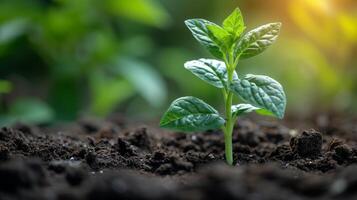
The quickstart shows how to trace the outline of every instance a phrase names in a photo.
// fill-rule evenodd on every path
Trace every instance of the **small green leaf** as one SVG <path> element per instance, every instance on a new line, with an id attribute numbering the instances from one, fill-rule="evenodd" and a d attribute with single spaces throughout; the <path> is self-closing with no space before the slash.
<path id="1" fill-rule="evenodd" d="M 277 117 L 279 118 L 283 118 L 285 110 L 286 104 L 286 97 L 282 86 L 276 81 L 268 76 L 247 74 L 243 79 L 239 80 L 234 80 L 230 86 L 231 90 L 240 97 L 246 102 L 251 104 L 256 107 L 265 109 L 269 111 Z"/>
<path id="2" fill-rule="evenodd" d="M 247 114 L 254 111 L 260 110 L 260 108 L 253 106 L 249 104 L 239 104 L 237 105 L 233 105 L 231 109 L 232 109 L 232 115 L 233 117 L 237 117 L 244 114 Z"/>
<path id="3" fill-rule="evenodd" d="M 233 35 L 234 39 L 238 39 L 245 29 L 245 27 L 243 17 L 241 12 L 238 7 L 232 12 L 232 14 L 227 17 L 224 21 L 223 24 L 223 28 L 228 32 Z"/>
<path id="4" fill-rule="evenodd" d="M 206 103 L 198 98 L 188 96 L 186 97 L 182 97 L 177 99 L 172 103 L 167 111 L 162 118 L 160 122 L 160 127 L 181 131 L 188 131 L 186 132 L 195 131 L 203 131 L 211 129 L 217 129 L 221 127 L 225 122 L 223 118 L 219 116 L 219 114 L 216 110 Z"/>
<path id="5" fill-rule="evenodd" d="M 231 35 L 226 30 L 219 26 L 214 24 L 215 25 L 207 25 L 207 28 L 209 31 L 210 38 L 219 46 L 222 52 L 226 52 L 230 49 L 233 44 L 233 39 Z"/>
<path id="6" fill-rule="evenodd" d="M 215 24 L 209 21 L 202 19 L 190 19 L 185 21 L 185 23 L 188 28 L 192 33 L 195 39 L 200 43 L 206 48 L 207 48 L 212 55 L 218 58 L 222 58 L 223 56 L 222 52 L 220 50 L 219 45 L 212 40 L 210 32 L 207 27 L 209 25 L 215 25 Z"/>
<path id="7" fill-rule="evenodd" d="M 227 89 L 228 88 L 227 81 L 228 83 L 228 78 L 227 71 L 225 63 L 217 60 L 211 59 L 198 59 L 200 60 L 196 60 L 190 61 L 185 63 L 185 68 L 192 72 L 195 75 L 206 82 L 218 88 L 223 88 Z M 238 77 L 235 71 L 233 75 L 233 80 L 238 80 Z"/>
<path id="8" fill-rule="evenodd" d="M 251 31 L 246 34 L 239 40 L 234 52 L 235 57 L 243 58 L 248 58 L 256 55 L 262 52 L 276 40 L 280 31 L 281 23 L 271 23 L 259 27 Z"/>

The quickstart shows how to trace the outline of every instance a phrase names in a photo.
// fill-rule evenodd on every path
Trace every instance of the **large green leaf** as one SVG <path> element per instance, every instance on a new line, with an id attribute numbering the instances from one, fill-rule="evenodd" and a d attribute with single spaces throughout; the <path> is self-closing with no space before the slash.
<path id="1" fill-rule="evenodd" d="M 243 79 L 239 80 L 234 80 L 230 86 L 231 90 L 240 97 L 246 102 L 251 104 L 256 107 L 262 108 L 270 112 L 279 118 L 283 118 L 285 110 L 286 104 L 286 97 L 282 86 L 276 81 L 268 76 L 247 74 Z"/>
<path id="2" fill-rule="evenodd" d="M 250 104 L 240 104 L 236 105 L 233 105 L 231 108 L 232 112 L 232 116 L 235 117 L 245 114 L 247 114 L 254 111 L 259 110 L 260 110 L 260 108 L 253 106 Z"/>
<path id="3" fill-rule="evenodd" d="M 223 24 L 223 28 L 232 35 L 236 39 L 238 39 L 245 29 L 245 27 L 243 17 L 241 12 L 238 7 L 232 12 L 232 14 L 227 17 L 224 21 Z"/>
<path id="4" fill-rule="evenodd" d="M 248 58 L 256 55 L 262 52 L 276 40 L 280 31 L 281 23 L 271 23 L 264 25 L 257 28 L 251 31 L 250 31 L 246 34 L 239 40 L 234 52 L 236 58 L 238 56 L 241 58 Z"/>
<path id="5" fill-rule="evenodd" d="M 216 87 L 221 88 L 228 88 L 227 81 L 228 83 L 228 78 L 227 71 L 225 63 L 217 60 L 211 59 L 198 59 L 200 60 L 195 60 L 186 62 L 184 66 L 195 75 L 206 82 Z M 234 81 L 238 79 L 236 72 L 234 72 L 233 77 Z"/>
<path id="6" fill-rule="evenodd" d="M 167 128 L 182 131 L 203 131 L 213 129 L 217 129 L 221 127 L 225 122 L 223 118 L 219 116 L 219 113 L 213 108 L 209 105 L 203 101 L 195 97 L 182 97 L 175 100 L 171 105 L 160 121 L 160 127 Z"/>
<path id="7" fill-rule="evenodd" d="M 212 55 L 218 58 L 222 58 L 223 55 L 218 44 L 212 40 L 210 32 L 207 27 L 209 25 L 215 25 L 215 24 L 209 21 L 202 19 L 190 19 L 185 21 L 185 23 L 188 28 L 192 33 L 195 39 L 206 48 L 207 48 Z"/>

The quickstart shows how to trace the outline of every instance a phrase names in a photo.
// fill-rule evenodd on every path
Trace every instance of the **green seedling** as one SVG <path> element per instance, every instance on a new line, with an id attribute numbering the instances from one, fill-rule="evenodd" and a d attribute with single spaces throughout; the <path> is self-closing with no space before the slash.
<path id="1" fill-rule="evenodd" d="M 229 165 L 233 165 L 232 136 L 234 125 L 238 117 L 254 111 L 259 114 L 274 116 L 281 119 L 284 115 L 286 104 L 286 97 L 282 86 L 276 81 L 268 76 L 248 74 L 239 78 L 235 70 L 239 60 L 249 58 L 262 52 L 276 40 L 280 31 L 281 23 L 270 23 L 259 27 L 244 34 L 245 27 L 242 15 L 238 7 L 232 14 L 225 19 L 222 26 L 203 19 L 190 19 L 185 21 L 185 24 L 192 33 L 195 39 L 209 51 L 218 60 L 212 59 L 202 59 L 189 61 L 184 64 L 185 68 L 204 81 L 222 90 L 223 98 L 225 102 L 225 116 L 221 117 L 217 110 L 198 98 L 190 96 L 182 97 L 175 100 L 163 116 L 160 122 L 161 127 L 184 132 L 193 132 L 217 129 L 221 128 L 224 134 L 225 140 L 225 152 L 226 160 Z M 232 105 L 233 95 L 237 95 L 244 103 L 236 105 Z"/>

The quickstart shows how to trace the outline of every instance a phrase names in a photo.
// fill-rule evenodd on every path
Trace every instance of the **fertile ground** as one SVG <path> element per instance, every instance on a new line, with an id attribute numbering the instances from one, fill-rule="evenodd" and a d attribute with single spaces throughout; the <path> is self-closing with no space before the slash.
<path id="1" fill-rule="evenodd" d="M 5 127 L 0 130 L 0 199 L 74 199 L 166 199 L 269 199 L 273 200 L 300 199 L 357 199 L 357 121 L 321 115 L 305 123 L 287 123 L 275 122 L 258 119 L 241 119 L 236 126 L 233 139 L 234 147 L 235 166 L 227 166 L 224 162 L 224 140 L 221 131 L 213 131 L 191 134 L 175 133 L 158 129 L 154 126 L 128 125 L 125 121 L 115 118 L 104 121 L 82 120 L 72 125 L 58 128 L 36 127 L 19 124 L 12 127 Z"/>

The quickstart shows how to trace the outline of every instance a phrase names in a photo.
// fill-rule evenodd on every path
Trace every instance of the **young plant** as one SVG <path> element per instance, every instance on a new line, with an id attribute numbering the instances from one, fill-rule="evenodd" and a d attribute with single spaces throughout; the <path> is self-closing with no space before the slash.
<path id="1" fill-rule="evenodd" d="M 215 57 L 220 60 L 210 59 L 202 59 L 185 62 L 184 67 L 190 71 L 199 78 L 208 83 L 222 90 L 223 98 L 225 102 L 225 116 L 221 117 L 217 110 L 198 98 L 190 96 L 182 97 L 175 100 L 163 116 L 160 122 L 161 127 L 185 132 L 202 131 L 221 128 L 224 134 L 225 140 L 225 152 L 226 160 L 229 165 L 233 165 L 232 144 L 232 134 L 235 122 L 239 116 L 255 111 L 259 114 L 274 116 L 281 119 L 284 115 L 286 104 L 286 97 L 282 86 L 276 81 L 268 76 L 248 74 L 239 78 L 235 70 L 239 60 L 249 58 L 262 52 L 276 40 L 280 30 L 281 23 L 270 23 L 259 27 L 244 34 L 245 27 L 242 15 L 238 7 L 234 12 L 223 21 L 223 25 L 220 26 L 204 19 L 190 19 L 185 21 L 185 24 L 192 33 L 195 39 L 200 43 Z M 233 95 L 240 97 L 245 103 L 236 105 L 232 105 Z"/>

